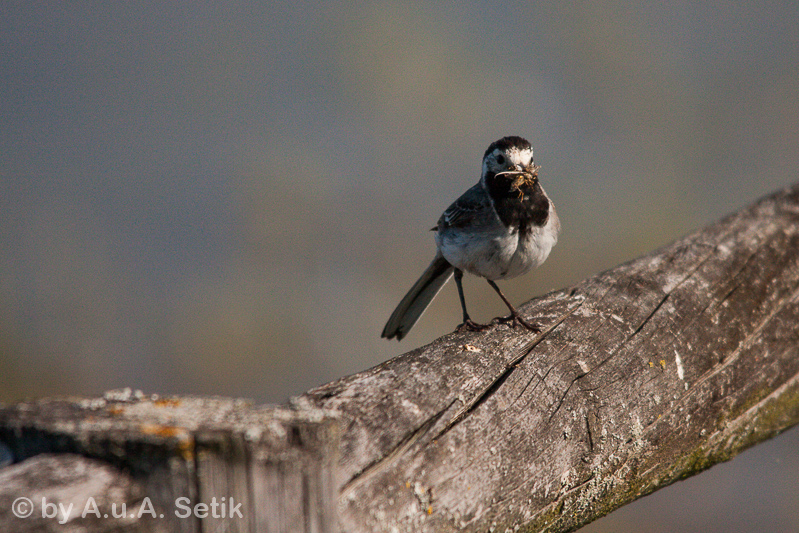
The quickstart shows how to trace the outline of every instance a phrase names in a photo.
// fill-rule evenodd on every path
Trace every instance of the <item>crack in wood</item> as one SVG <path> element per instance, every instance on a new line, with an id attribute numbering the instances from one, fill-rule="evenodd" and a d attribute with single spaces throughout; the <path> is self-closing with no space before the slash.
<path id="1" fill-rule="evenodd" d="M 626 342 L 630 340 L 641 331 L 644 327 L 653 317 L 666 301 L 669 299 L 670 293 L 666 293 L 660 300 L 653 309 L 644 319 L 628 338 Z"/>
<path id="2" fill-rule="evenodd" d="M 674 292 L 677 290 L 695 275 L 704 264 L 713 257 L 718 245 L 716 245 L 694 266 L 688 272 L 678 283 L 665 292 L 660 300 L 653 309 L 641 323 L 622 344 L 623 345 L 630 341 L 633 337 L 639 333 L 661 308 Z"/>
<path id="3" fill-rule="evenodd" d="M 564 401 L 570 390 L 574 384 L 579 378 L 575 376 L 571 381 L 566 389 L 561 396 L 554 410 L 547 420 L 547 423 L 550 424 L 562 405 Z"/>
<path id="4" fill-rule="evenodd" d="M 387 468 L 395 460 L 406 453 L 413 445 L 417 443 L 454 404 L 456 400 L 452 400 L 445 408 L 427 419 L 420 426 L 401 441 L 391 450 L 386 454 L 366 466 L 360 471 L 353 475 L 343 486 L 340 493 L 340 497 L 344 499 L 359 485 L 365 482 Z"/>
<path id="5" fill-rule="evenodd" d="M 465 403 L 441 431 L 436 436 L 433 440 L 436 440 L 449 431 L 451 428 L 485 401 L 506 380 L 515 369 L 516 365 L 529 355 L 551 332 L 583 305 L 586 299 L 582 298 L 578 303 L 568 310 L 553 323 L 543 330 L 531 341 L 518 350 L 517 354 L 506 364 L 498 376 L 491 380 L 491 382 L 475 395 L 469 402 Z"/>

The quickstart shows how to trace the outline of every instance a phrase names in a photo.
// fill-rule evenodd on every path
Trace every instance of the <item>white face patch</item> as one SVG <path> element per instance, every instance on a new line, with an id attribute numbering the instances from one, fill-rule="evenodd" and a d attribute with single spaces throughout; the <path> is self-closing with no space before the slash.
<path id="1" fill-rule="evenodd" d="M 489 156 L 484 159 L 483 164 L 483 174 L 489 171 L 497 172 L 520 165 L 527 167 L 533 162 L 533 153 L 532 149 L 520 149 L 513 147 L 505 151 L 498 149 L 494 150 Z"/>
<path id="2" fill-rule="evenodd" d="M 532 149 L 510 149 L 508 155 L 513 165 L 519 164 L 526 167 L 532 163 L 533 157 L 533 153 Z"/>

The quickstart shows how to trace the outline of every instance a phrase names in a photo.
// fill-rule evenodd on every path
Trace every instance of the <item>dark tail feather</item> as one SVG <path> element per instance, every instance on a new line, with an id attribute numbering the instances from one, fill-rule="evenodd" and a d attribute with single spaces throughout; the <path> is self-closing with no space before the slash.
<path id="1" fill-rule="evenodd" d="M 433 299 L 452 275 L 455 269 L 439 252 L 419 279 L 401 301 L 390 317 L 380 337 L 391 339 L 395 337 L 400 340 L 407 334 L 429 305 Z"/>

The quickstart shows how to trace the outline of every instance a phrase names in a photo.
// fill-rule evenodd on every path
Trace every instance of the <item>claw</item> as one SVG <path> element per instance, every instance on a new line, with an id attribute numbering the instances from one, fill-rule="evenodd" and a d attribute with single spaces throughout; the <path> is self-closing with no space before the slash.
<path id="1" fill-rule="evenodd" d="M 481 331 L 492 327 L 492 324 L 480 324 L 475 322 L 470 319 L 466 319 L 465 321 L 456 328 L 456 332 L 460 333 L 466 331 Z"/>
<path id="2" fill-rule="evenodd" d="M 509 316 L 505 317 L 499 317 L 494 320 L 498 323 L 508 324 L 511 327 L 515 328 L 517 324 L 522 326 L 532 332 L 541 332 L 541 327 L 537 324 L 528 322 L 524 319 L 517 313 L 513 311 Z"/>

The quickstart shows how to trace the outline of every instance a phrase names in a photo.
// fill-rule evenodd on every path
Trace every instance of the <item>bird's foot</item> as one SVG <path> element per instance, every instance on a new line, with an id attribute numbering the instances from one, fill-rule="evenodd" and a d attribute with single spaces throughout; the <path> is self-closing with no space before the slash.
<path id="1" fill-rule="evenodd" d="M 505 317 L 499 317 L 494 319 L 497 323 L 508 324 L 509 326 L 514 328 L 518 324 L 532 332 L 541 332 L 541 327 L 537 324 L 531 323 L 524 319 L 516 312 L 512 312 L 509 316 Z"/>
<path id="2" fill-rule="evenodd" d="M 459 333 L 466 331 L 473 331 L 475 332 L 484 330 L 490 328 L 493 324 L 483 324 L 477 323 L 473 321 L 468 317 L 464 322 L 457 327 L 455 331 Z"/>

